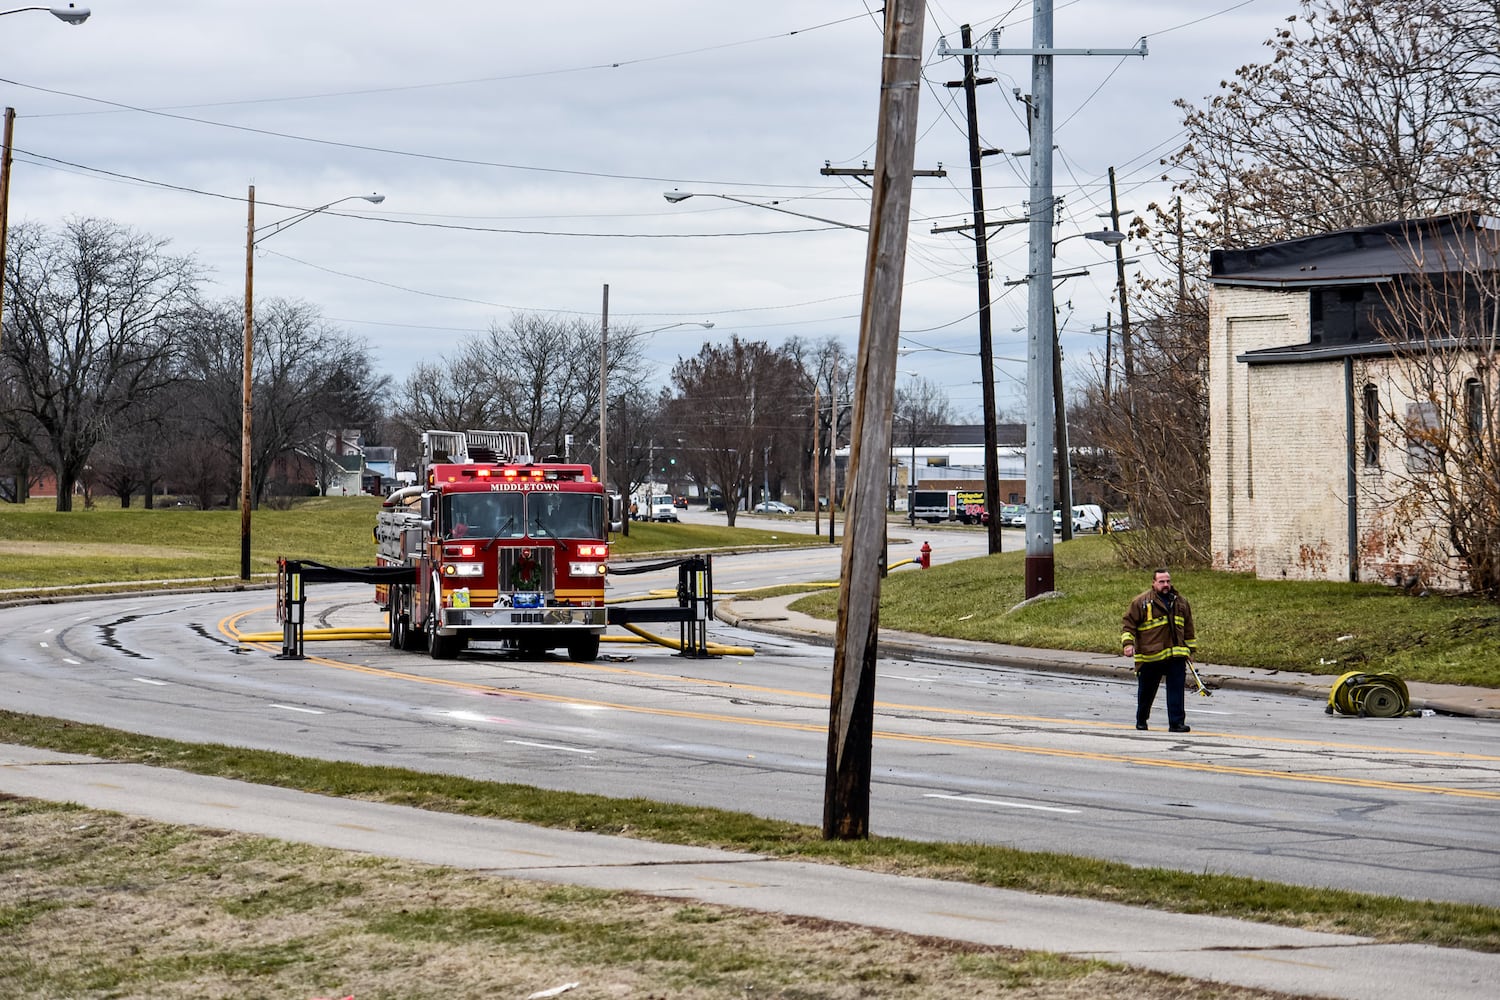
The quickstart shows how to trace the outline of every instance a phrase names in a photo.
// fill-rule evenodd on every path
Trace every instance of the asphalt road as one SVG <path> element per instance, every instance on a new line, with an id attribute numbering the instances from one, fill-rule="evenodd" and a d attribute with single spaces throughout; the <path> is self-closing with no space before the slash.
<path id="1" fill-rule="evenodd" d="M 629 795 L 738 809 L 816 825 L 821 821 L 831 650 L 719 626 L 710 633 L 715 642 L 756 647 L 756 655 L 692 661 L 658 647 L 607 643 L 600 662 L 521 661 L 481 649 L 449 662 L 395 651 L 379 641 L 310 642 L 307 661 L 275 660 L 275 646 L 249 647 L 235 636 L 274 628 L 274 594 L 254 592 L 124 598 L 0 610 L 0 696 L 5 707 L 185 740 L 216 742 L 610 795 Z M 1133 687 L 1125 680 L 1076 678 L 933 659 L 881 661 L 871 823 L 877 834 L 989 843 L 1421 898 L 1493 903 L 1500 898 L 1500 756 L 1494 752 L 1495 722 L 1445 717 L 1391 720 L 1332 719 L 1306 699 L 1240 692 L 1189 701 L 1190 737 L 1133 730 Z M 838 554 L 831 550 L 716 557 L 715 582 L 722 589 L 836 576 Z M 365 587 L 314 584 L 309 593 L 310 624 L 377 625 L 380 618 Z M 945 532 L 933 547 L 955 559 L 965 544 L 982 552 L 982 535 Z M 671 583 L 667 575 L 616 579 L 617 595 Z"/>

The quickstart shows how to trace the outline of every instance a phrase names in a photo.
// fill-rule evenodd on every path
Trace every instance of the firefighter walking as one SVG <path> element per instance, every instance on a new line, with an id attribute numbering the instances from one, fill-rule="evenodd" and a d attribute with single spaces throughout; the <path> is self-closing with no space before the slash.
<path id="1" fill-rule="evenodd" d="M 1153 702 L 1161 683 L 1165 680 L 1169 731 L 1190 732 L 1185 716 L 1185 676 L 1188 662 L 1196 650 L 1196 638 L 1191 608 L 1188 600 L 1174 590 L 1169 570 L 1157 569 L 1151 587 L 1131 601 L 1123 617 L 1121 638 L 1123 656 L 1132 657 L 1137 679 L 1136 730 L 1147 730 Z"/>

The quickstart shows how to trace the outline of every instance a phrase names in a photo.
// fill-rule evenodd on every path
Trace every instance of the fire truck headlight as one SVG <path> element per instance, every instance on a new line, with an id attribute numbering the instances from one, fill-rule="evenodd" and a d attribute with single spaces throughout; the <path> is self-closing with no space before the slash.
<path id="1" fill-rule="evenodd" d="M 443 568 L 444 576 L 459 577 L 479 577 L 483 575 L 483 563 L 446 563 Z"/>
<path id="2" fill-rule="evenodd" d="M 601 562 L 570 562 L 569 571 L 572 576 L 604 576 L 606 571 L 606 564 Z"/>

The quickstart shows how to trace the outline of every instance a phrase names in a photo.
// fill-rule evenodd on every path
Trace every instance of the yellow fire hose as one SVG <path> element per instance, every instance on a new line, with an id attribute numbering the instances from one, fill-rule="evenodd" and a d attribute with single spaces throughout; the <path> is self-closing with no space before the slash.
<path id="1" fill-rule="evenodd" d="M 1352 671 L 1344 674 L 1335 682 L 1330 692 L 1326 713 L 1366 717 L 1389 718 L 1408 714 L 1410 701 L 1407 685 L 1394 673 L 1367 673 Z"/>
<path id="2" fill-rule="evenodd" d="M 306 629 L 303 634 L 304 641 L 318 641 L 385 640 L 389 638 L 389 628 L 327 628 L 323 629 Z M 680 640 L 659 636 L 632 625 L 622 626 L 634 635 L 623 636 L 602 635 L 601 642 L 632 644 L 652 643 L 672 649 L 681 650 Z M 710 642 L 707 647 L 709 654 L 720 655 L 754 656 L 756 651 L 751 647 L 725 646 Z M 258 633 L 242 633 L 237 636 L 238 641 L 246 643 L 269 643 L 282 641 L 284 635 L 280 632 L 262 632 Z"/>

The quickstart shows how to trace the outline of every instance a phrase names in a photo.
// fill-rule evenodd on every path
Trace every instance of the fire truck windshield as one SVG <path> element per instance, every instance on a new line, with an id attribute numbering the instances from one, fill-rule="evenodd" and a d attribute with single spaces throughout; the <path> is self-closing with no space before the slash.
<path id="1" fill-rule="evenodd" d="M 524 535 L 525 516 L 524 509 L 524 495 L 518 493 L 504 494 L 482 493 L 458 493 L 445 498 L 447 506 L 444 523 L 447 527 L 446 536 L 456 538 L 518 538 Z"/>
<path id="2" fill-rule="evenodd" d="M 550 494 L 530 494 L 528 498 L 528 534 L 534 537 L 581 538 L 603 538 L 604 499 L 601 495 L 581 493 L 554 493 Z"/>
<path id="3" fill-rule="evenodd" d="M 444 498 L 444 523 L 448 538 L 578 538 L 595 539 L 603 537 L 603 497 L 595 494 L 575 493 L 476 493 L 454 493 Z"/>

